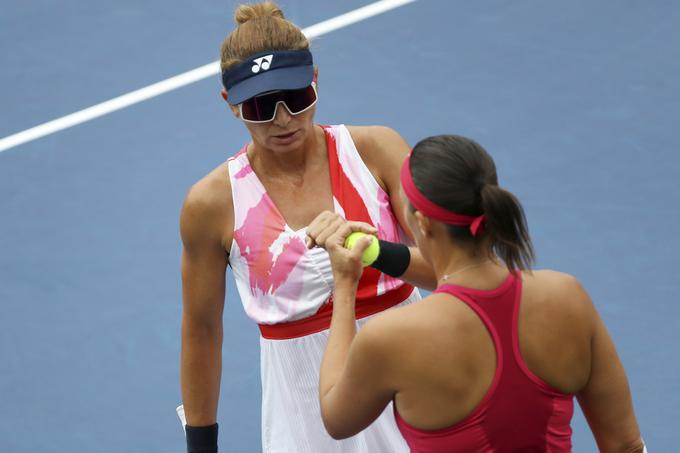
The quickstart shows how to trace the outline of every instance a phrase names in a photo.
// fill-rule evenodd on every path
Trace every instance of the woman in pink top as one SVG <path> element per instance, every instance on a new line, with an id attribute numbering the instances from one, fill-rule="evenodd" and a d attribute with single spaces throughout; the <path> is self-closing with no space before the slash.
<path id="1" fill-rule="evenodd" d="M 644 448 L 633 409 L 628 382 L 614 346 L 587 293 L 573 276 L 549 270 L 529 271 L 533 253 L 522 208 L 514 196 L 498 186 L 494 161 L 479 144 L 459 136 L 437 136 L 420 141 L 406 160 L 400 174 L 406 220 L 414 234 L 419 251 L 435 270 L 439 284 L 434 294 L 417 303 L 386 312 L 370 320 L 357 335 L 353 316 L 356 282 L 361 273 L 361 254 L 371 239 L 360 240 L 351 252 L 343 247 L 346 236 L 360 224 L 329 225 L 323 215 L 309 228 L 308 235 L 331 254 L 335 283 L 332 328 L 321 368 L 320 385 L 321 414 L 328 432 L 335 438 L 350 436 L 367 427 L 391 400 L 397 423 L 412 452 L 571 452 L 571 421 L 574 396 L 579 400 L 601 452 L 642 452 Z M 394 260 L 408 260 L 408 255 L 393 255 L 394 243 L 384 251 Z M 404 279 L 409 280 L 412 266 L 405 265 Z"/>

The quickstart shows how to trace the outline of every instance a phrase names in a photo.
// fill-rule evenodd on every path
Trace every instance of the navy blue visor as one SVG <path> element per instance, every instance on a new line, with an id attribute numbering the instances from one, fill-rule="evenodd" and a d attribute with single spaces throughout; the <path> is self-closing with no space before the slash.
<path id="1" fill-rule="evenodd" d="M 310 51 L 306 49 L 297 51 L 273 51 L 263 52 L 249 56 L 247 59 L 226 71 L 222 75 L 222 82 L 228 93 L 228 102 L 232 105 L 237 105 L 255 96 L 268 92 L 282 90 L 296 90 L 311 86 L 314 74 L 313 59 Z"/>

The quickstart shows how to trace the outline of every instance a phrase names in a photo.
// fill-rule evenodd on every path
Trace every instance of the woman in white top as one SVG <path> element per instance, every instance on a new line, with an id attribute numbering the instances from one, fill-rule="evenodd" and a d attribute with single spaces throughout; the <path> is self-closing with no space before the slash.
<path id="1" fill-rule="evenodd" d="M 333 440 L 325 431 L 319 415 L 318 374 L 331 316 L 333 283 L 329 257 L 323 249 L 306 247 L 306 226 L 322 211 L 329 211 L 328 222 L 361 221 L 375 228 L 386 241 L 405 241 L 402 200 L 396 195 L 399 185 L 399 167 L 410 148 L 396 132 L 384 127 L 319 126 L 313 122 L 317 98 L 316 73 L 307 39 L 297 27 L 285 19 L 280 9 L 270 1 L 236 9 L 237 28 L 223 41 L 221 60 L 224 99 L 251 134 L 252 141 L 194 185 L 188 194 L 181 214 L 183 298 L 181 380 L 189 452 L 217 452 L 217 409 L 221 371 L 222 321 L 226 266 L 231 265 L 245 312 L 261 327 L 262 449 L 266 452 L 397 452 L 408 451 L 388 410 L 369 429 L 344 441 Z M 380 271 L 378 264 L 365 270 L 358 288 L 356 316 L 361 320 L 390 307 L 420 299 L 415 287 Z M 427 265 L 415 271 L 412 263 L 409 273 L 410 283 L 434 288 L 435 276 Z"/>

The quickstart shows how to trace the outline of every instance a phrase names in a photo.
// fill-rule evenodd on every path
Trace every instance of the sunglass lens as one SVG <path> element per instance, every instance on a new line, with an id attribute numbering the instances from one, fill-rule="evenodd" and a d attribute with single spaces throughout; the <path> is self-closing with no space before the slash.
<path id="1" fill-rule="evenodd" d="M 316 102 L 317 98 L 314 86 L 310 86 L 302 89 L 279 91 L 256 96 L 243 102 L 241 106 L 241 112 L 243 119 L 249 121 L 264 122 L 273 120 L 278 102 L 283 101 L 286 105 L 291 114 L 297 114 L 308 108 Z"/>
<path id="2" fill-rule="evenodd" d="M 256 96 L 243 102 L 241 109 L 243 119 L 251 121 L 268 121 L 273 119 L 277 103 L 280 99 L 279 93 L 271 93 L 260 96 Z"/>
<path id="3" fill-rule="evenodd" d="M 315 89 L 311 86 L 302 89 L 285 91 L 284 94 L 284 101 L 292 114 L 297 114 L 310 107 L 317 99 Z"/>

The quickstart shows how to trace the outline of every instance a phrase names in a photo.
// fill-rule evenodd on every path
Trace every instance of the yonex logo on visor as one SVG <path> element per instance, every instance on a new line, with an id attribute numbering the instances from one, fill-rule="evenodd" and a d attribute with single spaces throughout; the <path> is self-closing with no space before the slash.
<path id="1" fill-rule="evenodd" d="M 254 64 L 251 69 L 253 73 L 258 73 L 262 69 L 264 72 L 270 68 L 273 57 L 273 53 L 253 60 Z"/>

